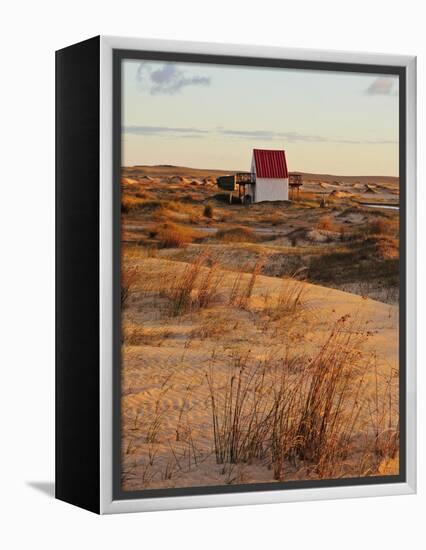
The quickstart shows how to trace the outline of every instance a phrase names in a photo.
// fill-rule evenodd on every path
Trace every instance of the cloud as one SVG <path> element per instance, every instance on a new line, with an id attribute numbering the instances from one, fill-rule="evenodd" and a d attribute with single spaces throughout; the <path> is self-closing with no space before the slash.
<path id="1" fill-rule="evenodd" d="M 318 135 L 304 134 L 297 132 L 281 132 L 253 129 L 255 130 L 244 130 L 228 129 L 221 127 L 212 130 L 190 127 L 145 126 L 128 126 L 123 128 L 123 134 L 129 134 L 149 136 L 166 136 L 180 138 L 200 138 L 209 135 L 219 137 L 249 140 L 257 142 L 268 141 L 278 141 L 286 143 L 297 143 L 295 142 L 315 143 L 354 144 L 352 145 L 363 144 L 375 145 L 380 144 L 395 144 L 399 141 L 387 140 L 356 140 L 333 138 Z"/>
<path id="2" fill-rule="evenodd" d="M 137 79 L 142 88 L 146 88 L 151 95 L 173 95 L 182 91 L 184 88 L 192 86 L 210 86 L 210 78 L 205 76 L 193 75 L 189 76 L 174 63 L 164 63 L 159 69 L 154 69 L 152 65 L 143 61 L 139 66 L 137 72 Z"/>
<path id="3" fill-rule="evenodd" d="M 349 144 L 369 144 L 373 145 L 388 144 L 395 144 L 400 143 L 396 140 L 383 140 L 385 139 L 379 140 L 347 140 L 343 139 L 341 140 L 337 140 L 333 141 L 334 143 Z"/>
<path id="4" fill-rule="evenodd" d="M 392 96 L 397 95 L 397 91 L 395 85 L 396 80 L 394 78 L 384 77 L 379 77 L 375 79 L 365 91 L 366 95 L 385 95 Z"/>
<path id="5" fill-rule="evenodd" d="M 302 142 L 309 143 L 325 143 L 348 144 L 393 144 L 398 142 L 389 140 L 353 140 L 334 138 L 328 138 L 324 136 L 307 134 L 302 134 L 298 132 L 279 132 L 259 130 L 232 130 L 221 128 L 217 128 L 216 130 L 219 134 L 227 136 L 253 140 L 253 139 L 269 141 L 270 140 L 277 140 L 284 141 L 288 143 Z"/>
<path id="6" fill-rule="evenodd" d="M 146 135 L 163 135 L 167 134 L 171 135 L 184 137 L 190 135 L 196 135 L 201 136 L 209 133 L 209 131 L 195 128 L 175 127 L 153 126 L 128 126 L 123 128 L 123 134 Z"/>
<path id="7" fill-rule="evenodd" d="M 261 139 L 265 140 L 284 139 L 289 142 L 295 142 L 299 141 L 308 142 L 322 142 L 327 141 L 325 137 L 314 135 L 307 135 L 296 132 L 279 132 L 259 130 L 229 130 L 218 127 L 217 132 L 223 135 L 238 137 L 248 139 Z"/>

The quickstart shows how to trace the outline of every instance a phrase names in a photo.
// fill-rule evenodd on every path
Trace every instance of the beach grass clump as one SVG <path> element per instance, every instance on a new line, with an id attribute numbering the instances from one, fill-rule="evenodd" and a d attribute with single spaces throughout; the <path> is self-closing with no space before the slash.
<path id="1" fill-rule="evenodd" d="M 399 219 L 390 219 L 383 217 L 375 217 L 369 221 L 367 225 L 366 233 L 373 235 L 383 235 L 391 237 L 397 237 L 399 234 Z"/>
<path id="2" fill-rule="evenodd" d="M 262 256 L 257 260 L 251 273 L 247 274 L 243 268 L 238 271 L 234 279 L 233 285 L 232 285 L 229 297 L 229 305 L 240 308 L 246 308 L 251 297 L 258 277 L 262 271 L 265 261 L 264 257 Z"/>
<path id="3" fill-rule="evenodd" d="M 334 219 L 330 216 L 327 215 L 320 218 L 316 226 L 317 230 L 323 230 L 333 232 L 339 232 L 340 230 L 340 225 L 336 223 Z"/>
<path id="4" fill-rule="evenodd" d="M 249 366 L 249 354 L 235 354 L 232 358 L 229 373 L 225 384 L 218 384 L 215 379 L 213 367 L 206 373 L 211 409 L 215 457 L 217 464 L 246 462 L 254 458 L 262 458 L 264 453 L 263 444 L 267 438 L 268 422 L 268 409 L 266 405 L 267 396 L 265 372 L 266 366 L 261 364 Z"/>
<path id="5" fill-rule="evenodd" d="M 277 299 L 274 315 L 281 317 L 290 315 L 291 316 L 295 315 L 305 307 L 307 294 L 307 287 L 305 283 L 297 279 L 296 276 L 290 276 L 283 278 Z"/>
<path id="6" fill-rule="evenodd" d="M 399 450 L 399 420 L 395 419 L 395 415 L 393 410 L 397 404 L 393 402 L 394 386 L 398 385 L 398 373 L 390 369 L 390 373 L 380 376 L 377 363 L 375 359 L 374 364 L 374 386 L 373 399 L 368 403 L 371 430 L 373 435 L 373 443 L 372 447 L 373 453 L 377 460 L 378 467 L 382 464 L 397 457 Z"/>
<path id="7" fill-rule="evenodd" d="M 230 228 L 218 230 L 215 235 L 215 239 L 225 243 L 231 243 L 244 242 L 255 243 L 259 240 L 255 232 L 249 228 L 242 226 L 238 226 Z"/>
<path id="8" fill-rule="evenodd" d="M 203 216 L 208 218 L 211 219 L 214 217 L 214 210 L 212 205 L 210 204 L 206 204 L 203 211 Z"/>
<path id="9" fill-rule="evenodd" d="M 297 436 L 297 444 L 293 451 L 301 460 L 313 464 L 315 473 L 320 478 L 335 474 L 336 468 L 343 463 L 348 454 L 356 422 L 359 417 L 362 405 L 358 398 L 360 389 L 364 382 L 361 361 L 359 345 L 363 336 L 348 326 L 350 316 L 344 316 L 337 321 L 320 350 L 309 366 L 309 381 L 298 421 Z"/>
<path id="10" fill-rule="evenodd" d="M 169 299 L 170 303 L 169 311 L 171 316 L 178 316 L 196 310 L 210 307 L 211 304 L 215 302 L 218 297 L 220 285 L 223 279 L 223 273 L 219 270 L 219 266 L 217 262 L 212 261 L 208 252 L 203 252 L 198 255 L 193 263 L 187 265 L 181 274 L 177 275 L 166 294 Z"/>
<path id="11" fill-rule="evenodd" d="M 121 212 L 124 214 L 128 214 L 138 209 L 140 206 L 144 201 L 144 199 L 142 199 L 134 195 L 127 195 L 127 194 L 122 197 L 121 202 Z"/>
<path id="12" fill-rule="evenodd" d="M 367 400 L 360 397 L 365 393 L 365 378 L 370 362 L 359 350 L 369 335 L 350 323 L 349 316 L 343 316 L 334 325 L 315 355 L 289 358 L 288 354 L 279 360 L 273 356 L 262 362 L 252 363 L 249 352 L 234 355 L 226 381 L 219 384 L 215 380 L 213 367 L 206 373 L 213 429 L 213 445 L 217 464 L 249 462 L 258 459 L 269 463 L 275 480 L 284 480 L 289 471 L 302 468 L 310 478 L 319 479 L 359 474 L 360 462 L 353 456 L 362 456 L 362 471 L 373 475 L 391 466 L 396 460 L 399 442 L 399 428 L 392 419 L 390 391 L 378 389 L 376 401 L 369 405 L 372 428 L 366 429 Z M 301 363 L 296 371 L 292 366 L 296 360 Z"/>
<path id="13" fill-rule="evenodd" d="M 163 224 L 158 225 L 150 231 L 150 236 L 157 239 L 159 249 L 160 248 L 183 248 L 195 240 L 195 239 L 200 237 L 200 234 L 192 229 L 172 222 L 166 222 Z"/>

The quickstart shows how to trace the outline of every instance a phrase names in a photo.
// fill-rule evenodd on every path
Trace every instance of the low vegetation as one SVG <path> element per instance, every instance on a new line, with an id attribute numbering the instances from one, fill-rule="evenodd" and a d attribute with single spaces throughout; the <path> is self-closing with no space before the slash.
<path id="1" fill-rule="evenodd" d="M 199 255 L 193 263 L 188 265 L 181 274 L 177 275 L 174 280 L 169 289 L 165 290 L 164 293 L 170 301 L 169 311 L 172 316 L 178 316 L 197 309 L 209 307 L 217 298 L 218 294 L 218 290 L 223 276 L 218 269 L 218 264 L 214 263 L 209 267 L 204 267 L 210 260 L 208 253 L 204 253 Z"/>
<path id="2" fill-rule="evenodd" d="M 366 233 L 376 235 L 394 237 L 399 237 L 399 221 L 396 219 L 392 219 L 380 217 L 375 217 L 369 221 L 366 229 Z"/>
<path id="3" fill-rule="evenodd" d="M 150 233 L 151 237 L 155 238 L 160 248 L 181 248 L 186 246 L 200 236 L 200 234 L 190 228 L 171 222 L 165 222 L 167 223 L 160 224 L 151 229 Z"/>
<path id="4" fill-rule="evenodd" d="M 319 220 L 317 224 L 317 229 L 333 232 L 337 232 L 340 231 L 340 227 L 342 227 L 330 216 L 324 216 L 319 219 Z"/>
<path id="5" fill-rule="evenodd" d="M 296 276 L 291 276 L 283 279 L 276 303 L 274 315 L 280 318 L 295 316 L 302 310 L 306 308 L 308 291 L 305 284 L 302 281 L 298 280 Z"/>
<path id="6" fill-rule="evenodd" d="M 220 464 L 246 462 L 258 459 L 270 462 L 276 480 L 285 479 L 286 469 L 296 462 L 301 462 L 310 472 L 310 476 L 321 478 L 345 474 L 345 463 L 361 427 L 360 422 L 363 405 L 359 400 L 367 365 L 360 359 L 358 344 L 363 335 L 347 326 L 348 318 L 341 318 L 335 325 L 319 351 L 295 377 L 287 362 L 280 363 L 272 359 L 252 365 L 247 354 L 234 357 L 225 386 L 215 384 L 213 369 L 206 374 L 210 398 L 216 461 Z M 375 445 L 374 439 L 366 438 L 367 449 Z"/>
<path id="7" fill-rule="evenodd" d="M 254 231 L 247 227 L 241 226 L 233 227 L 227 229 L 219 229 L 215 235 L 215 239 L 227 243 L 249 242 L 254 243 L 259 240 Z"/>
<path id="8" fill-rule="evenodd" d="M 208 218 L 212 219 L 214 215 L 214 211 L 213 208 L 211 204 L 207 204 L 204 208 L 203 215 Z"/>

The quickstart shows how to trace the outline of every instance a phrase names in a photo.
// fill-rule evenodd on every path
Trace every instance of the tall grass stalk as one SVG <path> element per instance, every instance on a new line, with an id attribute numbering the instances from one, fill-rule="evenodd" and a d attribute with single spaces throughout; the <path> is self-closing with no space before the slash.
<path id="1" fill-rule="evenodd" d="M 218 294 L 218 289 L 223 278 L 223 273 L 220 271 L 217 263 L 213 263 L 210 267 L 205 267 L 207 263 L 211 260 L 208 252 L 203 252 L 197 257 L 193 263 L 188 265 L 184 270 L 182 274 L 177 276 L 171 286 L 170 290 L 166 293 L 170 301 L 170 315 L 175 316 L 183 314 L 195 309 L 206 308 L 210 306 L 215 300 Z"/>

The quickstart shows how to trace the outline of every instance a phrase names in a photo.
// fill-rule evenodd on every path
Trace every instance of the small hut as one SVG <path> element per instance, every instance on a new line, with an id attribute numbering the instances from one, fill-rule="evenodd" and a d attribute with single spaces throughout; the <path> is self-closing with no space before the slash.
<path id="1" fill-rule="evenodd" d="M 251 171 L 255 178 L 255 185 L 251 189 L 252 202 L 273 201 L 286 201 L 289 199 L 288 192 L 289 182 L 288 177 L 289 177 L 285 152 L 284 150 L 275 150 L 253 149 Z"/>
<path id="2" fill-rule="evenodd" d="M 275 150 L 253 149 L 250 172 L 241 172 L 217 178 L 217 183 L 219 187 L 230 192 L 230 201 L 232 202 L 233 191 L 237 191 L 239 199 L 245 204 L 267 201 L 287 201 L 289 198 L 289 178 L 286 158 L 284 150 Z"/>

